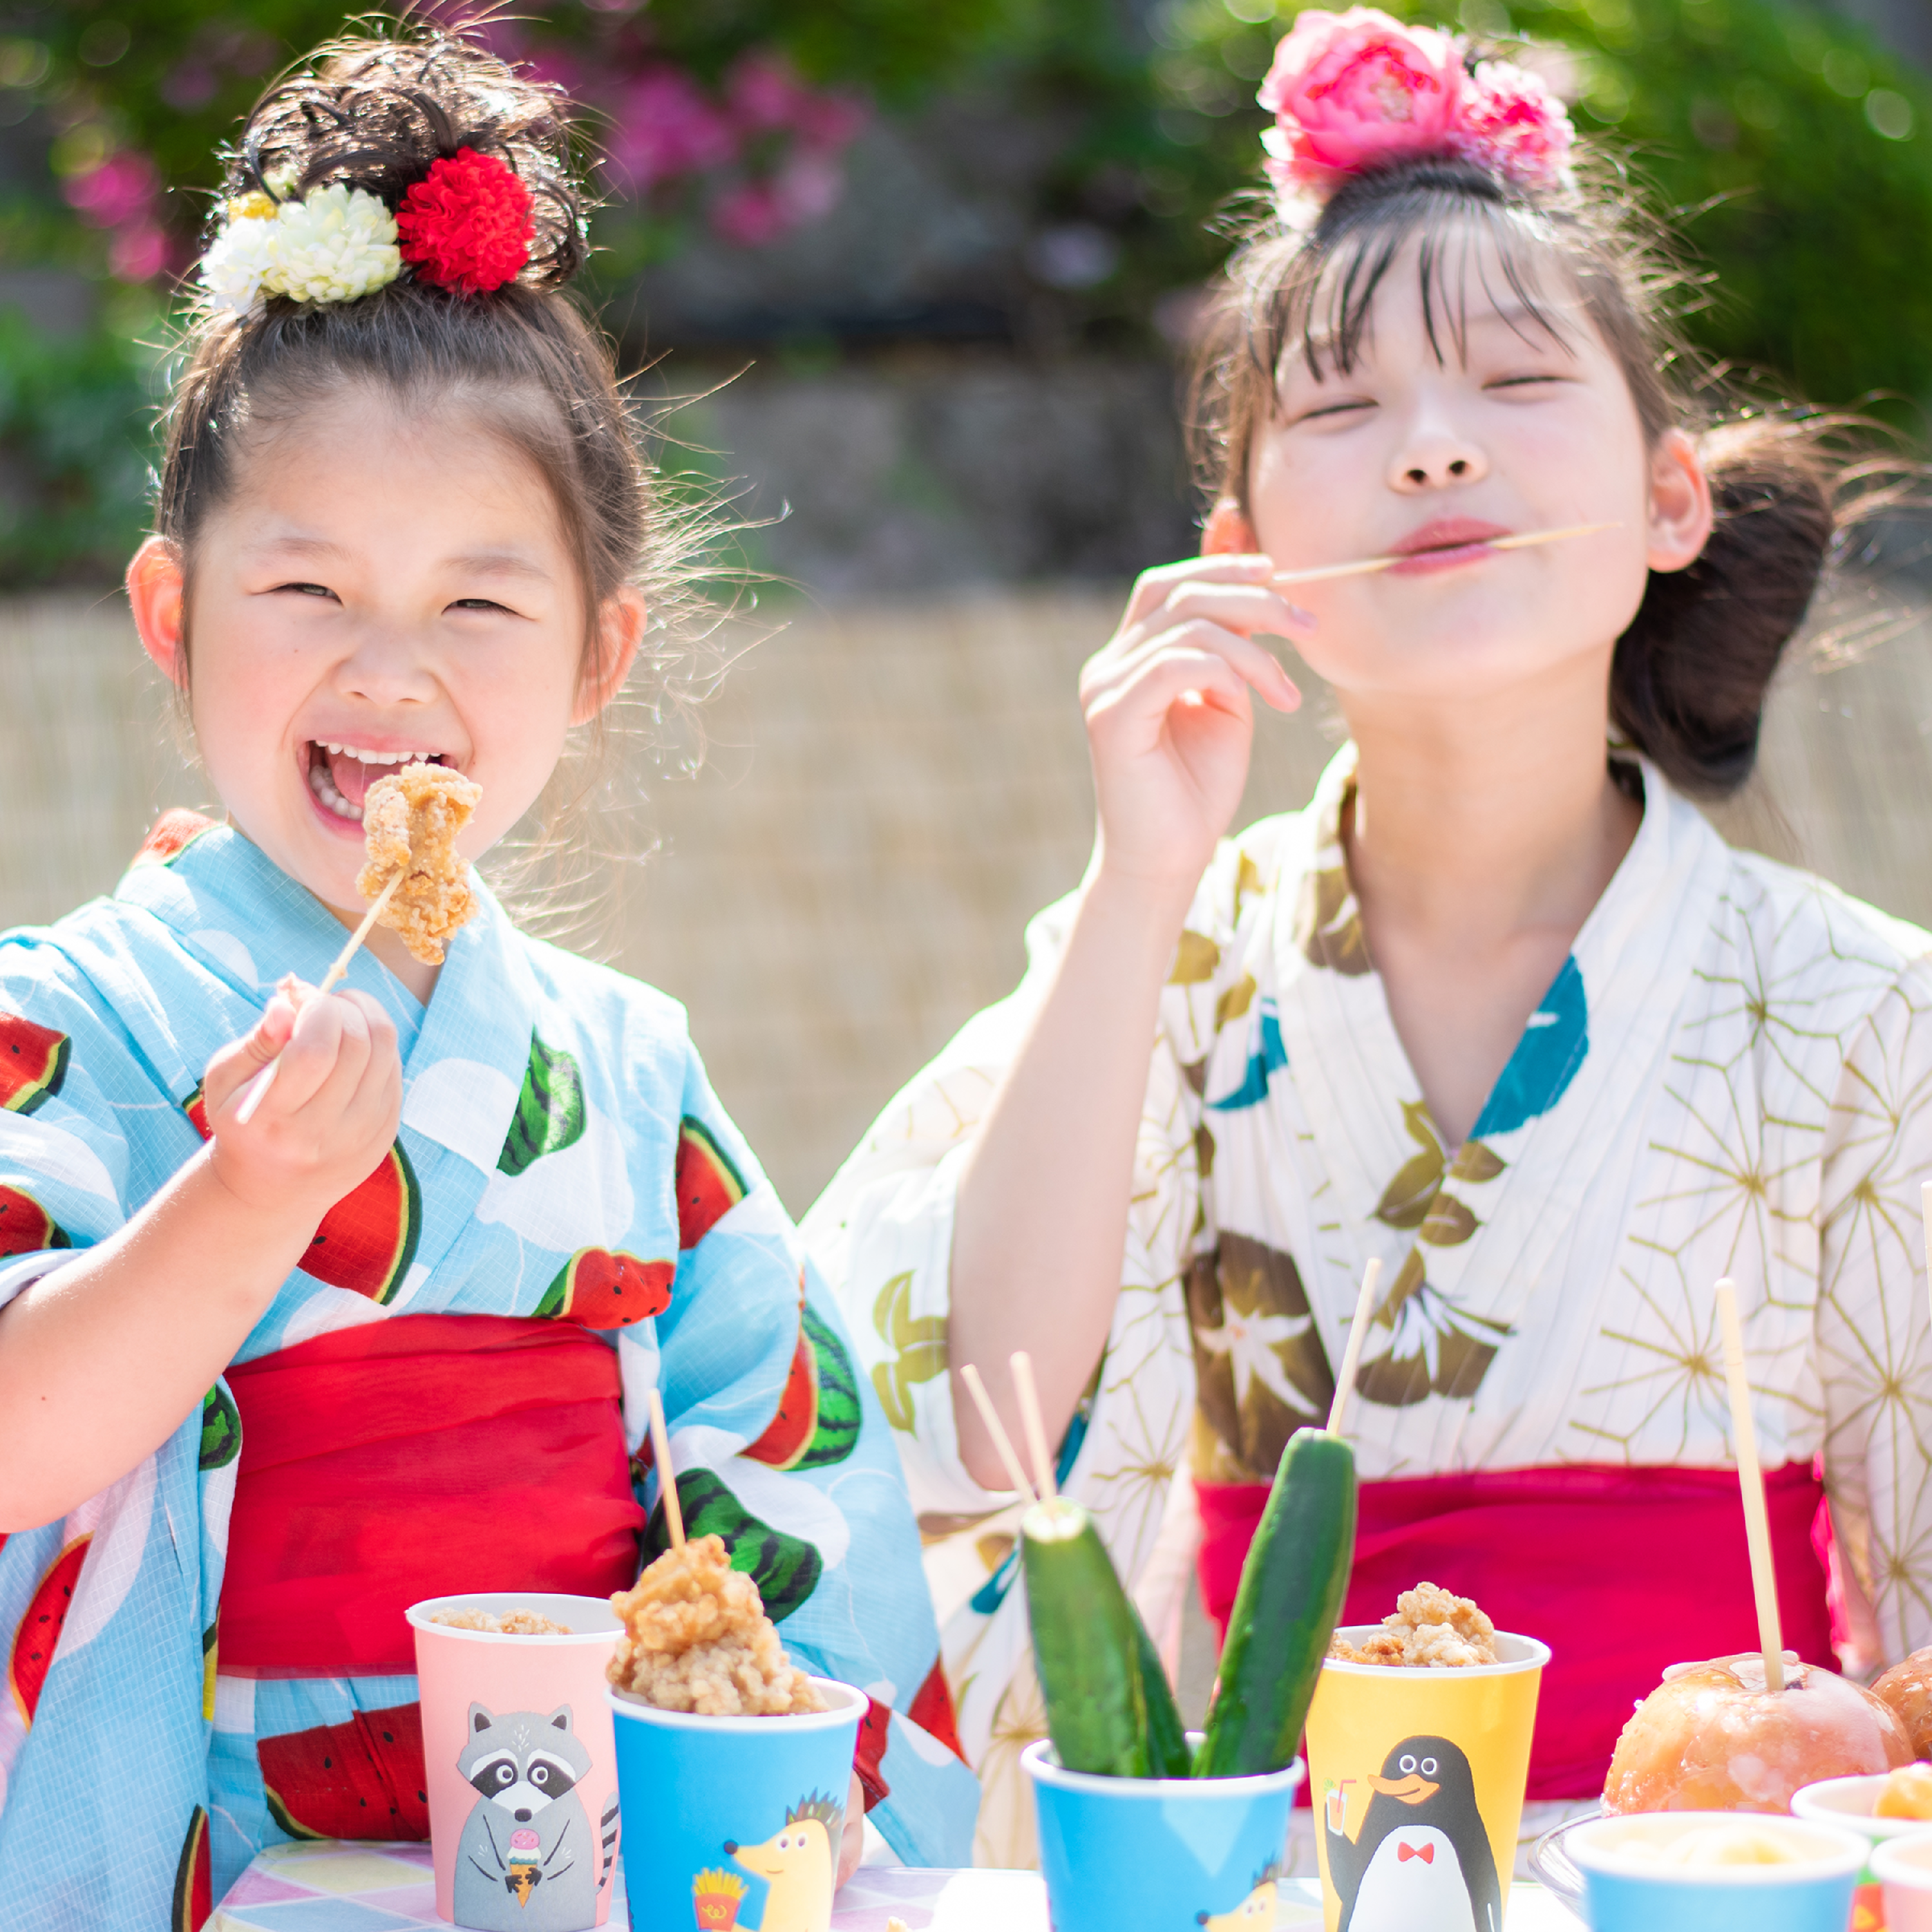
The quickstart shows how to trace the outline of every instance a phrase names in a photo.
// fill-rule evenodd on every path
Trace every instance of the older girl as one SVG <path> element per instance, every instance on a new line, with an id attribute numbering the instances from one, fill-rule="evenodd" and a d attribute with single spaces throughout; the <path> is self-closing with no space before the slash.
<path id="1" fill-rule="evenodd" d="M 1665 1664 L 1755 1642 L 1712 1295 L 1720 1276 L 1738 1282 L 1789 1639 L 1809 1659 L 1894 1658 L 1932 1636 L 1932 1416 L 1918 1185 L 1932 1166 L 1932 986 L 1925 936 L 1810 878 L 1725 846 L 1690 801 L 1732 791 L 1751 770 L 1766 689 L 1832 546 L 1832 469 L 1804 430 L 1772 417 L 1708 427 L 1673 380 L 1654 276 L 1624 203 L 1577 172 L 1563 111 L 1534 77 L 1360 8 L 1301 15 L 1264 86 L 1276 211 L 1235 256 L 1201 390 L 1215 497 L 1200 560 L 1148 572 L 1082 681 L 1099 830 L 1083 885 L 1031 928 L 1028 975 L 894 1101 L 807 1222 L 882 1390 L 922 1514 L 951 1533 L 928 1552 L 968 1750 L 987 1781 L 982 1855 L 1010 1862 L 1030 1850 L 1012 1755 L 1040 1727 L 997 1462 L 956 1376 L 976 1361 L 998 1387 L 1010 1350 L 1030 1348 L 1068 1486 L 1096 1510 L 1123 1570 L 1156 1594 L 1160 1532 L 1199 1514 L 1199 1573 L 1210 1612 L 1224 1619 L 1267 1482 L 1291 1431 L 1324 1416 L 1366 1262 L 1383 1263 L 1352 1427 L 1366 1485 L 1349 1619 L 1374 1620 L 1426 1577 L 1550 1643 L 1530 1796 L 1579 1799 L 1598 1790 L 1619 1725 Z M 1264 635 L 1285 636 L 1336 692 L 1350 735 L 1304 810 L 1225 837 L 1244 782 L 1254 695 L 1283 710 L 1298 700 Z M 1276 573 L 1394 554 L 1386 572 L 1284 589 Z M 1504 536 L 1585 524 L 1597 533 L 1534 548 L 1497 548 Z"/>

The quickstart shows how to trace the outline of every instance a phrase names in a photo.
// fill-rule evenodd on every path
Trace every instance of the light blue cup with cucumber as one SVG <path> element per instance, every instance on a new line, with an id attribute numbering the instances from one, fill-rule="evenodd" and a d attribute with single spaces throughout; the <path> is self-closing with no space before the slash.
<path id="1" fill-rule="evenodd" d="M 1668 1812 L 1600 1818 L 1574 1826 L 1565 1834 L 1564 1849 L 1584 1876 L 1583 1913 L 1592 1932 L 1845 1932 L 1851 1920 L 1854 1892 L 1871 1846 L 1864 1836 L 1843 1826 L 1777 1816 L 1733 1813 Z M 1776 1848 L 1779 1862 L 1724 1862 L 1742 1853 L 1746 1839 Z M 1678 1862 L 1694 1852 L 1697 1862 Z"/>
<path id="2" fill-rule="evenodd" d="M 1265 1909 L 1244 1922 L 1270 1925 L 1296 1790 L 1304 1778 L 1300 1760 L 1274 1774 L 1232 1778 L 1142 1779 L 1076 1773 L 1061 1768 L 1048 1739 L 1029 1745 L 1020 1760 L 1034 1791 L 1041 1862 L 1054 1932 L 1121 1932 L 1124 1927 L 1181 1932 L 1240 1910 L 1258 1893 Z"/>

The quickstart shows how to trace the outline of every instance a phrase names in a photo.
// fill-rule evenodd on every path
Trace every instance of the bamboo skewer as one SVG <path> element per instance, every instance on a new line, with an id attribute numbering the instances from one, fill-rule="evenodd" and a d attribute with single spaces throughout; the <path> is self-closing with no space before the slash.
<path id="1" fill-rule="evenodd" d="M 1784 1689 L 1784 1650 L 1764 1488 L 1755 1436 L 1734 1286 L 1726 1277 L 1717 1282 L 1716 1301 L 1720 1327 L 1747 1534 L 1767 1689 L 1775 1694 Z"/>
<path id="2" fill-rule="evenodd" d="M 1366 1262 L 1353 1319 L 1345 1344 L 1345 1351 L 1325 1431 L 1332 1438 L 1341 1436 L 1347 1406 L 1352 1396 L 1382 1264 L 1380 1257 L 1372 1257 Z"/>
<path id="3" fill-rule="evenodd" d="M 322 980 L 316 991 L 326 994 L 344 977 L 356 952 L 366 940 L 377 920 L 406 875 L 407 866 L 399 866 L 387 885 L 370 904 L 365 916 Z"/>
<path id="4" fill-rule="evenodd" d="M 327 994 L 344 977 L 356 952 L 362 945 L 405 875 L 406 868 L 400 867 L 375 901 L 372 902 L 364 917 L 330 967 L 316 990 L 318 994 Z M 238 1125 L 248 1126 L 268 1094 L 280 1064 L 279 1054 L 252 1078 L 236 1112 Z"/>
<path id="5" fill-rule="evenodd" d="M 650 1430 L 672 1548 L 680 1552 L 685 1548 L 686 1538 L 674 1466 L 670 1456 L 664 1415 L 660 1391 L 654 1386 L 650 1392 Z"/>
<path id="6" fill-rule="evenodd" d="M 1922 1216 L 1924 1226 L 1928 1292 L 1932 1294 L 1932 1180 L 1922 1184 Z"/>
<path id="7" fill-rule="evenodd" d="M 1010 1367 L 1018 1400 L 1022 1419 L 1034 1467 L 1036 1485 L 1041 1500 L 1051 1502 L 1057 1494 L 1052 1460 L 1048 1451 L 1029 1353 L 1018 1350 L 1010 1357 Z"/>
<path id="8" fill-rule="evenodd" d="M 1270 580 L 1274 585 L 1292 585 L 1379 573 L 1427 552 L 1386 554 L 1342 563 L 1275 573 Z M 1496 550 L 1509 550 L 1528 548 L 1622 527 L 1618 522 L 1582 524 L 1522 533 L 1484 541 L 1480 547 Z"/>
<path id="9" fill-rule="evenodd" d="M 1028 1508 L 1037 1499 L 1013 1444 L 1000 1420 L 976 1366 L 968 1364 L 961 1370 L 961 1376 L 972 1397 L 1015 1491 Z"/>

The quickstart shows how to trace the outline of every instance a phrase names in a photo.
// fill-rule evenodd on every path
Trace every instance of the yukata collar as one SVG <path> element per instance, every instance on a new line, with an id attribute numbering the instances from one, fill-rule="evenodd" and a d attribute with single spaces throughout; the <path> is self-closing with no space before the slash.
<path id="1" fill-rule="evenodd" d="M 1346 904 L 1330 904 L 1319 891 L 1304 892 L 1294 900 L 1290 940 L 1296 951 L 1315 961 L 1336 942 L 1330 927 L 1345 924 L 1362 946 L 1361 966 L 1372 971 L 1360 932 L 1342 831 L 1342 818 L 1355 793 L 1359 752 L 1352 739 L 1340 747 L 1319 775 L 1305 813 L 1306 869 L 1310 876 L 1339 876 Z M 1676 800 L 1661 772 L 1635 748 L 1621 744 L 1609 748 L 1608 763 L 1634 771 L 1642 817 L 1633 842 L 1578 935 L 1580 949 L 1602 907 L 1618 893 L 1619 885 L 1646 872 L 1666 835 L 1666 822 Z"/>
<path id="2" fill-rule="evenodd" d="M 265 1005 L 284 972 L 316 984 L 338 956 L 347 934 L 327 907 L 232 826 L 216 825 L 196 835 L 165 862 L 137 864 L 122 880 L 115 896 L 150 910 L 188 950 L 259 1005 Z M 539 992 L 515 928 L 496 896 L 472 870 L 476 912 L 452 938 L 432 999 L 425 1007 L 364 948 L 353 956 L 344 984 L 372 996 L 397 1022 L 407 1079 L 447 1057 L 481 1062 L 503 1073 L 509 1084 L 510 1101 L 500 1109 L 479 1097 L 478 1105 L 503 1118 L 474 1122 L 477 1135 L 502 1143 L 528 1058 L 532 1020 Z"/>

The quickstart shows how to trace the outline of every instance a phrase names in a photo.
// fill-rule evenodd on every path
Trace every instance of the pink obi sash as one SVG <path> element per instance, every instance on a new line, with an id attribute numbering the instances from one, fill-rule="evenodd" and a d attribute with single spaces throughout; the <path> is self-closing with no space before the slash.
<path id="1" fill-rule="evenodd" d="M 1539 1637 L 1553 1652 L 1541 1686 L 1527 1796 L 1532 1800 L 1592 1797 L 1600 1793 L 1620 1728 L 1670 1664 L 1756 1648 L 1757 1639 L 1745 1536 L 1736 1472 L 1685 1468 L 1574 1466 L 1363 1483 L 1354 1566 L 1342 1622 L 1372 1624 L 1394 1610 L 1398 1594 L 1425 1579 L 1473 1598 L 1501 1629 Z M 1831 1535 L 1822 1482 L 1810 1464 L 1792 1463 L 1766 1474 L 1767 1498 L 1785 1642 L 1807 1660 L 1836 1670 L 1827 1589 Z M 1243 1562 L 1268 1492 L 1264 1485 L 1196 1484 L 1204 1534 L 1198 1563 L 1204 1600 L 1223 1635 Z"/>
<path id="2" fill-rule="evenodd" d="M 604 1595 L 634 1581 L 644 1514 L 630 1487 L 616 1352 L 604 1341 L 570 1324 L 533 1318 L 406 1315 L 336 1331 L 230 1370 L 228 1381 L 242 1418 L 242 1445 L 220 1610 L 218 1666 L 226 1673 L 256 1678 L 413 1673 L 414 1645 L 403 1611 L 412 1602 L 442 1594 L 509 1589 Z"/>

